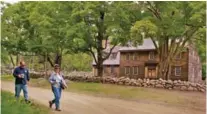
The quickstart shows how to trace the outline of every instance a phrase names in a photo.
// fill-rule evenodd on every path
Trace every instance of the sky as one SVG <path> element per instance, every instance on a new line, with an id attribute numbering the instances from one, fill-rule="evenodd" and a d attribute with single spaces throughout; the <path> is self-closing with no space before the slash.
<path id="1" fill-rule="evenodd" d="M 19 0 L 3 0 L 6 2 L 13 4 L 19 2 Z"/>

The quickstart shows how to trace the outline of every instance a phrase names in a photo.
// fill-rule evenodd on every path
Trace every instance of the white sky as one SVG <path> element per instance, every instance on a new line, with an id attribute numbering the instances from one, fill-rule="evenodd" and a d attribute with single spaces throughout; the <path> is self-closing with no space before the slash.
<path id="1" fill-rule="evenodd" d="M 6 2 L 13 4 L 19 2 L 19 0 L 3 0 Z"/>

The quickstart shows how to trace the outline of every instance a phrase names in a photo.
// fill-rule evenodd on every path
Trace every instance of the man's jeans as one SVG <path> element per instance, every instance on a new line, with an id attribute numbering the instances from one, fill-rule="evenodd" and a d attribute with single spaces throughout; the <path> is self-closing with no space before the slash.
<path id="1" fill-rule="evenodd" d="M 28 96 L 27 85 L 21 84 L 15 84 L 15 97 L 18 98 L 19 98 L 21 91 L 22 89 L 23 91 L 23 92 L 25 100 L 28 100 Z"/>
<path id="2" fill-rule="evenodd" d="M 56 87 L 52 86 L 52 90 L 54 94 L 55 97 L 52 101 L 52 103 L 55 103 L 57 109 L 61 108 L 60 107 L 60 103 L 61 93 L 62 89 L 60 87 Z"/>

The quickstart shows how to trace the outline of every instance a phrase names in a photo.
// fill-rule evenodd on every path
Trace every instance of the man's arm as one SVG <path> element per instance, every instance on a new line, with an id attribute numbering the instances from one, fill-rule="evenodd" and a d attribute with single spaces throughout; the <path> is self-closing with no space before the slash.
<path id="1" fill-rule="evenodd" d="M 18 68 L 15 68 L 13 74 L 14 77 L 17 78 L 22 78 L 20 74 L 18 72 Z"/>
<path id="2" fill-rule="evenodd" d="M 13 76 L 16 78 L 17 78 L 19 74 L 18 73 L 17 68 L 15 68 L 13 72 Z"/>

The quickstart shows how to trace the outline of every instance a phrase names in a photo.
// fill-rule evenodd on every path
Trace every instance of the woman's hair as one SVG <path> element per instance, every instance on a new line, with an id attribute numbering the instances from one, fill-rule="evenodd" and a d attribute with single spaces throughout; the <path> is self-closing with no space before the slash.
<path id="1" fill-rule="evenodd" d="M 57 64 L 55 64 L 54 67 L 54 69 L 60 69 L 60 66 Z"/>
<path id="2" fill-rule="evenodd" d="M 60 68 L 60 67 L 57 63 L 56 65 L 55 63 L 54 68 Z"/>

